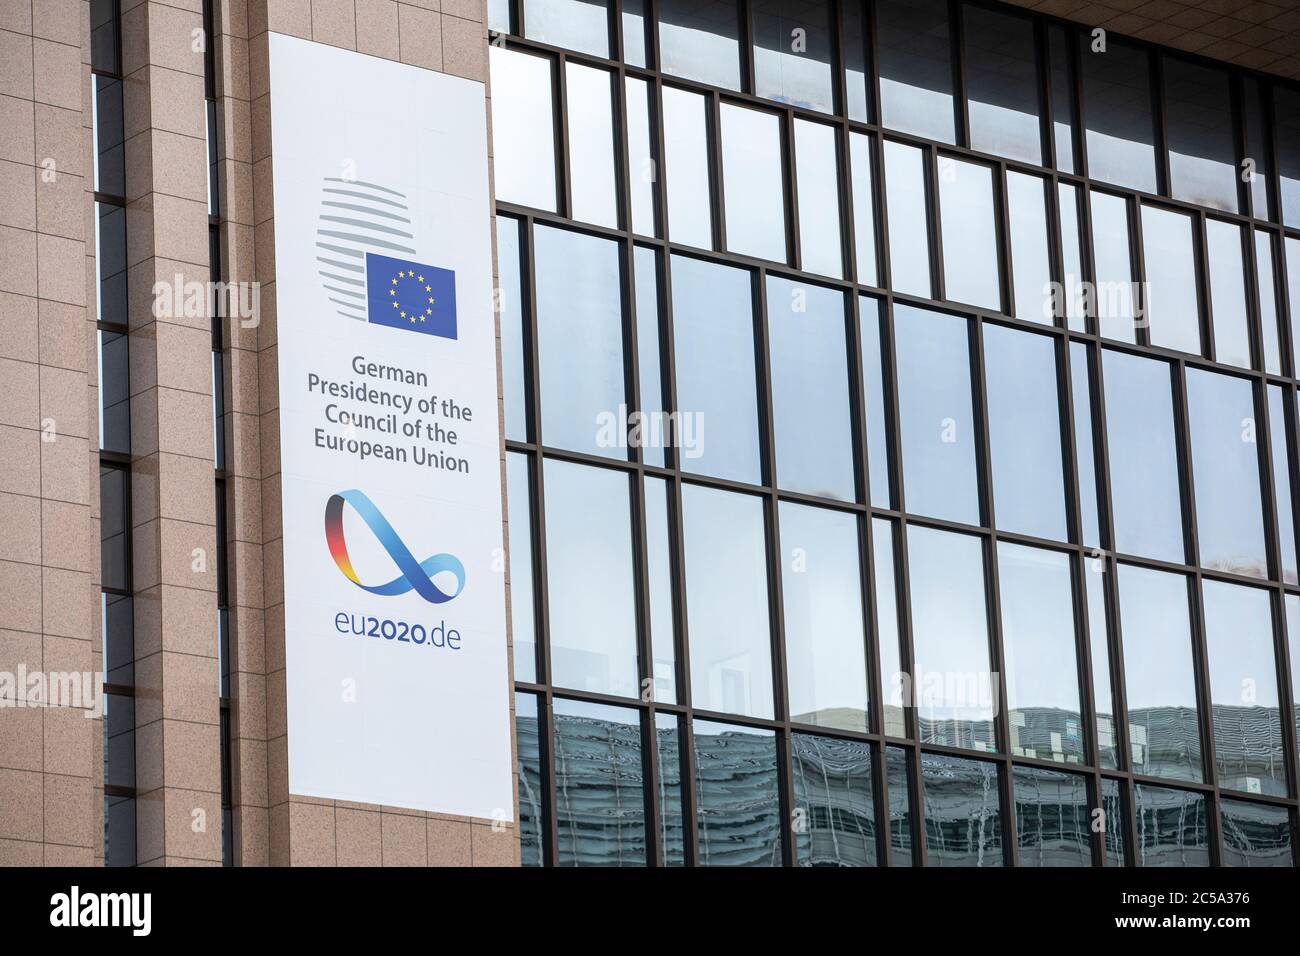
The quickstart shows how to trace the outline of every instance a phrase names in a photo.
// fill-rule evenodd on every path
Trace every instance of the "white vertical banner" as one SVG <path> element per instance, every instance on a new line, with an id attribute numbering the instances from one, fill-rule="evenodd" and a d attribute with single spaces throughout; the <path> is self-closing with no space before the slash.
<path id="1" fill-rule="evenodd" d="M 484 84 L 273 33 L 269 36 L 282 499 L 289 780 L 290 793 L 509 820 L 513 804 L 506 639 L 496 355 L 492 297 Z"/>

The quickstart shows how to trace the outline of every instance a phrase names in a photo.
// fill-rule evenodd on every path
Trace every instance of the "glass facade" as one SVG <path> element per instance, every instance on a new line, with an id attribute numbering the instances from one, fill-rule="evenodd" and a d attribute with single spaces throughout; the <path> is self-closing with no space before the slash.
<path id="1" fill-rule="evenodd" d="M 1111 35 L 1102 50 L 1081 27 L 976 1 L 904 0 L 609 3 L 518 0 L 493 4 L 491 64 L 523 862 L 531 865 L 958 866 L 1295 865 L 1300 617 L 1296 519 L 1300 287 L 1297 94 L 1291 86 Z"/>

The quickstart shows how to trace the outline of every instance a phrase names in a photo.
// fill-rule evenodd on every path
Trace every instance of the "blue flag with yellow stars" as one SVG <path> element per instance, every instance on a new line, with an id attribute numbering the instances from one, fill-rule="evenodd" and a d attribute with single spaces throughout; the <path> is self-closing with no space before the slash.
<path id="1" fill-rule="evenodd" d="M 455 272 L 425 264 L 368 253 L 366 259 L 368 322 L 422 333 L 457 339 Z"/>

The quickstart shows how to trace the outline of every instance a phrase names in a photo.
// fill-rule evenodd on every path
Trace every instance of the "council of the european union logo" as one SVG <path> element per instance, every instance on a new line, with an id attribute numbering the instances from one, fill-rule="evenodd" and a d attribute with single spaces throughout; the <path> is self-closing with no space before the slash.
<path id="1" fill-rule="evenodd" d="M 454 339 L 457 338 L 455 275 L 451 270 L 367 252 L 366 257 L 366 276 L 368 319 L 371 323 Z"/>
<path id="2" fill-rule="evenodd" d="M 435 554 L 421 561 L 417 560 L 386 518 L 363 491 L 353 489 L 330 495 L 325 512 L 325 534 L 328 547 L 338 568 L 352 582 L 369 593 L 385 596 L 401 595 L 413 590 L 430 603 L 441 604 L 450 601 L 463 591 L 465 584 L 465 568 L 457 557 L 448 553 Z M 400 573 L 393 580 L 377 585 L 364 584 L 353 569 L 344 536 L 343 517 L 345 503 L 352 506 L 396 565 Z M 442 572 L 450 572 L 456 579 L 456 589 L 451 593 L 445 592 L 434 583 L 433 577 Z"/>

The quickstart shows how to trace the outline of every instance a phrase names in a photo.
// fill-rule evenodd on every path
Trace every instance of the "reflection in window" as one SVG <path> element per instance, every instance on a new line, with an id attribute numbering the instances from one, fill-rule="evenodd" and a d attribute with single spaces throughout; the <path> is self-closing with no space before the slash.
<path id="1" fill-rule="evenodd" d="M 492 95 L 491 113 L 496 199 L 556 212 L 554 123 L 552 114 L 551 63 L 549 59 L 490 44 L 489 48 Z"/>
<path id="2" fill-rule="evenodd" d="M 1220 788 L 1280 796 L 1287 794 L 1273 638 L 1272 596 L 1265 590 L 1205 579 L 1203 583 L 1206 642 L 1215 747 L 1216 780 Z"/>
<path id="3" fill-rule="evenodd" d="M 658 0 L 658 26 L 661 66 L 664 73 L 680 76 L 707 84 L 735 90 L 740 89 L 740 24 L 735 0 L 717 0 L 704 7 L 694 0 Z"/>
<path id="4" fill-rule="evenodd" d="M 1122 796 L 1120 783 L 1114 779 L 1101 778 L 1101 808 L 1103 812 L 1104 830 L 1104 849 L 1105 865 L 1109 867 L 1122 867 L 1127 865 L 1125 846 L 1126 822 L 1125 801 Z"/>
<path id="5" fill-rule="evenodd" d="M 857 518 L 855 514 L 782 501 L 779 506 L 783 602 L 790 719 L 802 723 L 865 732 L 867 728 L 867 673 Z"/>
<path id="6" fill-rule="evenodd" d="M 685 866 L 685 832 L 682 783 L 681 740 L 678 716 L 661 712 L 655 715 L 655 736 L 658 777 L 656 782 L 659 801 L 659 835 L 660 863 L 665 866 Z"/>
<path id="7" fill-rule="evenodd" d="M 922 742 L 982 750 L 995 749 L 993 724 L 995 697 L 989 665 L 983 543 L 976 537 L 911 525 L 907 526 L 907 540 L 914 661 L 912 684 Z"/>
<path id="8" fill-rule="evenodd" d="M 124 797 L 104 796 L 104 865 L 108 867 L 118 867 L 135 866 L 137 861 L 137 849 L 135 797 Z"/>
<path id="9" fill-rule="evenodd" d="M 1095 458 L 1093 421 L 1091 400 L 1092 384 L 1091 362 L 1087 345 L 1078 341 L 1070 343 L 1071 384 L 1077 476 L 1077 490 L 1079 497 L 1082 543 L 1095 549 L 1100 544 L 1097 480 L 1097 466 Z"/>
<path id="10" fill-rule="evenodd" d="M 100 493 L 101 583 L 102 587 L 121 591 L 129 589 L 131 569 L 129 561 L 131 529 L 128 522 L 130 489 L 129 480 L 129 471 L 124 467 L 100 465 Z"/>
<path id="11" fill-rule="evenodd" d="M 134 787 L 136 778 L 136 702 L 134 697 L 125 695 L 105 694 L 103 698 L 103 732 L 104 782 L 106 786 Z M 12 706 L 13 701 L 6 701 L 7 705 Z"/>
<path id="12" fill-rule="evenodd" d="M 844 293 L 769 275 L 767 279 L 767 310 L 776 456 L 777 483 L 781 488 L 849 501 L 855 498 L 852 428 L 850 412 Z"/>
<path id="13" fill-rule="evenodd" d="M 101 591 L 101 648 L 105 675 L 104 683 L 129 686 L 134 684 L 134 615 L 133 596 Z"/>
<path id="14" fill-rule="evenodd" d="M 1276 210 L 1271 200 L 1269 184 L 1272 178 L 1272 164 L 1265 136 L 1266 123 L 1264 118 L 1269 109 L 1265 101 L 1266 87 L 1253 76 L 1241 76 L 1243 114 L 1246 128 L 1244 161 L 1249 160 L 1254 173 L 1247 179 L 1251 196 L 1253 217 L 1260 219 L 1277 220 Z"/>
<path id="15" fill-rule="evenodd" d="M 1101 336 L 1135 343 L 1133 274 L 1130 250 L 1128 201 L 1124 198 L 1092 190 L 1090 194 L 1095 276 L 1095 308 Z"/>
<path id="16" fill-rule="evenodd" d="M 1083 249 L 1080 227 L 1081 199 L 1082 194 L 1080 188 L 1067 183 L 1058 183 L 1057 201 L 1061 233 L 1063 273 L 1060 293 L 1064 301 L 1064 308 L 1057 307 L 1055 311 L 1058 315 L 1063 311 L 1067 318 L 1068 326 L 1072 331 L 1085 331 L 1087 310 L 1083 298 L 1083 285 L 1084 277 L 1082 261 Z"/>
<path id="17" fill-rule="evenodd" d="M 127 276 L 126 208 L 97 201 L 96 206 L 96 243 L 98 274 L 96 289 L 97 317 L 99 321 L 126 326 L 128 321 Z"/>
<path id="18" fill-rule="evenodd" d="M 1191 216 L 1146 205 L 1142 205 L 1142 237 L 1145 267 L 1145 312 L 1151 344 L 1198 354 L 1202 349 L 1200 331 L 1197 277 Z"/>
<path id="19" fill-rule="evenodd" d="M 95 150 L 94 185 L 96 191 L 116 196 L 125 196 L 125 173 L 124 128 L 122 82 L 117 79 L 94 73 L 92 77 L 94 89 L 94 118 Z"/>
<path id="20" fill-rule="evenodd" d="M 621 256 L 618 242 L 539 224 L 534 227 L 534 249 L 539 373 L 541 385 L 542 438 L 547 445 L 626 459 L 626 435 L 611 436 L 601 423 L 625 402 L 621 294 Z M 574 349 L 575 341 L 583 344 L 581 349 Z"/>
<path id="21" fill-rule="evenodd" d="M 565 63 L 571 194 L 573 219 L 617 229 L 619 222 L 614 157 L 613 115 L 611 97 L 611 76 L 609 72 L 570 61 Z"/>
<path id="22" fill-rule="evenodd" d="M 967 5 L 962 12 L 966 58 L 965 65 L 971 148 L 1042 166 L 1041 132 L 1039 118 L 1039 83 L 1037 74 L 1034 24 L 1030 19 Z"/>
<path id="23" fill-rule="evenodd" d="M 1079 54 L 1082 73 L 1088 173 L 1094 178 L 1150 193 L 1157 193 L 1156 160 L 1148 55 L 1147 49 L 1126 45 L 1108 36 L 1104 50 L 1094 52 L 1088 35 L 1080 34 Z"/>
<path id="24" fill-rule="evenodd" d="M 518 785 L 519 827 L 522 866 L 543 866 L 546 823 L 543 810 L 544 804 L 543 784 L 541 772 L 538 696 L 527 693 L 515 693 L 516 776 Z"/>
<path id="25" fill-rule="evenodd" d="M 1228 72 L 1166 55 L 1163 59 L 1166 128 L 1171 191 L 1175 198 L 1232 212 L 1238 211 L 1235 129 Z"/>
<path id="26" fill-rule="evenodd" d="M 913 865 L 913 817 L 912 782 L 908 767 L 908 754 L 903 748 L 887 746 L 885 763 L 888 794 L 888 836 L 890 843 L 890 866 L 909 867 Z"/>
<path id="27" fill-rule="evenodd" d="M 627 75 L 625 79 L 625 99 L 627 114 L 628 172 L 631 208 L 632 230 L 640 235 L 657 236 L 656 184 L 657 180 L 654 146 L 656 139 L 652 124 L 652 90 L 647 80 Z"/>
<path id="28" fill-rule="evenodd" d="M 774 714 L 770 649 L 765 529 L 762 499 L 689 484 L 682 485 L 685 563 L 692 702 L 699 709 L 769 718 Z"/>
<path id="29" fill-rule="evenodd" d="M 621 11 L 623 38 L 623 58 L 626 63 L 643 68 L 647 66 L 646 45 L 646 31 L 647 21 L 646 12 L 647 0 L 622 0 Z"/>
<path id="30" fill-rule="evenodd" d="M 1280 85 L 1273 85 L 1274 117 L 1273 133 L 1275 138 L 1274 146 L 1280 159 L 1279 180 L 1283 223 L 1291 228 L 1300 227 L 1300 92 Z M 1257 208 L 1255 216 L 1260 217 L 1261 213 Z"/>
<path id="31" fill-rule="evenodd" d="M 934 867 L 1002 867 L 1002 833 L 997 764 L 923 752 L 920 758 L 928 865 Z"/>
<path id="32" fill-rule="evenodd" d="M 1220 828 L 1224 845 L 1222 865 L 1241 867 L 1289 867 L 1294 865 L 1291 831 L 1286 808 L 1224 799 L 1221 803 Z"/>
<path id="33" fill-rule="evenodd" d="M 902 670 L 895 562 L 894 529 L 892 521 L 873 517 L 871 530 L 873 547 L 875 608 L 875 629 L 879 658 L 879 666 L 883 693 L 884 733 L 889 736 L 906 737 L 904 694 L 908 692 L 906 673 Z"/>
<path id="34" fill-rule="evenodd" d="M 525 37 L 549 44 L 568 48 L 603 58 L 610 57 L 607 0 L 522 0 L 524 11 Z"/>
<path id="35" fill-rule="evenodd" d="M 872 754 L 871 745 L 859 741 L 836 739 L 797 733 L 791 737 L 791 755 L 795 817 L 795 855 L 799 866 L 875 866 L 877 862 L 876 829 L 874 812 Z"/>
<path id="36" fill-rule="evenodd" d="M 890 280 L 892 288 L 899 292 L 928 298 L 931 294 L 930 260 L 924 164 L 924 153 L 920 148 L 885 140 L 884 145 L 887 221 L 889 238 Z"/>
<path id="37" fill-rule="evenodd" d="M 1235 224 L 1209 218 L 1205 220 L 1206 248 L 1210 285 L 1210 293 L 1216 361 L 1246 368 L 1252 367 L 1243 257 L 1242 228 Z"/>
<path id="38" fill-rule="evenodd" d="M 558 686 L 623 697 L 638 697 L 635 596 L 628 483 L 626 473 L 549 459 L 544 462 L 547 581 L 553 682 Z"/>
<path id="39" fill-rule="evenodd" d="M 1043 768 L 1016 766 L 1012 772 L 1019 866 L 1032 867 L 1075 867 L 1091 865 L 1091 835 L 1086 780 L 1083 776 Z"/>
<path id="40" fill-rule="evenodd" d="M 1137 827 L 1136 862 L 1138 866 L 1161 867 L 1210 866 L 1208 823 L 1206 801 L 1202 794 L 1138 784 L 1135 788 Z"/>
<path id="41" fill-rule="evenodd" d="M 1040 177 L 1008 171 L 1006 181 L 1013 277 L 1014 315 L 1020 320 L 1052 324 L 1054 320 L 1049 235 L 1045 201 L 1045 181 Z"/>
<path id="42" fill-rule="evenodd" d="M 829 113 L 833 111 L 831 4 L 826 0 L 755 0 L 752 4 L 754 51 L 755 92 L 758 96 L 797 106 Z"/>
<path id="43" fill-rule="evenodd" d="M 876 287 L 879 283 L 877 272 L 873 178 L 874 161 L 871 136 L 856 132 L 849 133 L 851 177 L 853 198 L 853 223 L 856 253 L 857 283 Z"/>
<path id="44" fill-rule="evenodd" d="M 640 445 L 646 464 L 663 466 L 666 431 L 663 418 L 664 402 L 661 375 L 659 297 L 659 254 L 656 249 L 639 245 L 634 247 L 634 263 L 637 357 L 639 376 Z"/>
<path id="45" fill-rule="evenodd" d="M 557 832 L 557 866 L 645 866 L 647 861 L 640 718 L 636 709 L 558 699 L 554 701 L 555 816 Z"/>
<path id="46" fill-rule="evenodd" d="M 1047 26 L 1048 31 L 1053 132 L 1056 163 L 1057 168 L 1063 172 L 1074 173 L 1076 149 L 1074 131 L 1076 126 L 1075 99 L 1075 71 L 1071 56 L 1071 41 L 1066 27 L 1050 22 Z"/>
<path id="47" fill-rule="evenodd" d="M 1085 759 L 1075 641 L 1072 571 L 1069 555 L 1000 541 L 997 547 L 1000 589 L 1004 663 L 1011 748 L 1013 755 L 1078 764 Z"/>
<path id="48" fill-rule="evenodd" d="M 1293 349 L 1293 374 L 1300 374 L 1300 239 L 1288 236 L 1284 243 L 1287 278 L 1287 292 L 1291 305 L 1291 330 Z"/>
<path id="49" fill-rule="evenodd" d="M 752 302 L 752 276 L 750 271 L 674 254 L 671 261 L 677 403 L 681 429 L 680 450 L 685 470 L 756 484 L 760 481 L 755 353 Z"/>
<path id="50" fill-rule="evenodd" d="M 840 219 L 837 132 L 833 127 L 796 118 L 794 122 L 801 270 L 840 279 L 843 274 Z"/>
<path id="51" fill-rule="evenodd" d="M 1287 593 L 1284 597 L 1285 614 L 1288 646 L 1288 656 L 1290 664 L 1290 682 L 1292 691 L 1293 713 L 1297 739 L 1300 739 L 1300 596 Z"/>
<path id="52" fill-rule="evenodd" d="M 1188 418 L 1201 566 L 1259 578 L 1268 578 L 1260 489 L 1259 454 L 1256 431 L 1253 386 L 1249 380 L 1188 367 L 1186 374 Z"/>
<path id="53" fill-rule="evenodd" d="M 859 310 L 865 413 L 865 423 L 871 505 L 878 508 L 891 508 L 893 499 L 891 487 L 889 442 L 886 407 L 886 389 L 883 369 L 888 363 L 882 352 L 881 325 L 885 308 L 880 300 L 864 295 L 859 297 Z"/>
<path id="54" fill-rule="evenodd" d="M 1166 362 L 1104 349 L 1103 375 L 1115 545 L 1117 551 L 1179 563 L 1184 560 L 1184 540 L 1169 366 Z"/>
<path id="55" fill-rule="evenodd" d="M 694 749 L 697 780 L 697 846 L 700 866 L 781 866 L 782 860 L 775 735 L 772 731 L 698 720 L 693 723 Z"/>
<path id="56" fill-rule="evenodd" d="M 536 631 L 533 564 L 531 538 L 531 510 L 529 461 L 526 455 L 515 452 L 506 452 L 510 579 L 510 611 L 515 680 L 532 683 L 537 681 L 536 660 Z"/>
<path id="57" fill-rule="evenodd" d="M 869 59 L 869 44 L 864 10 L 861 4 L 851 3 L 841 5 L 841 27 L 843 42 L 847 102 L 846 111 L 849 118 L 861 122 L 871 122 L 871 90 L 873 82 Z"/>
<path id="58" fill-rule="evenodd" d="M 947 0 L 878 0 L 876 7 L 877 42 L 879 59 L 881 103 L 883 126 L 948 143 L 955 143 L 951 55 Z"/>
<path id="59" fill-rule="evenodd" d="M 1278 306 L 1278 290 L 1274 281 L 1275 269 L 1274 245 L 1271 233 L 1261 230 L 1255 230 L 1256 276 L 1261 333 L 1263 344 L 1265 371 L 1274 374 L 1281 374 L 1281 363 L 1280 328 Z M 1292 273 L 1291 266 L 1300 266 L 1300 243 L 1288 239 L 1288 271 Z M 1292 301 L 1300 301 L 1294 286 L 1299 280 L 1293 274 L 1288 277 L 1292 286 Z M 1297 248 L 1294 255 L 1291 249 L 1293 245 Z"/>
<path id="60" fill-rule="evenodd" d="M 992 168 L 941 156 L 939 160 L 939 182 L 941 234 L 946 237 L 943 248 L 945 295 L 947 299 L 999 310 L 1001 299 L 998 260 L 998 242 L 994 209 Z"/>
<path id="61" fill-rule="evenodd" d="M 1281 386 L 1270 384 L 1267 389 L 1271 452 L 1277 525 L 1279 533 L 1279 549 L 1283 581 L 1290 584 L 1297 584 L 1297 542 L 1295 530 L 1290 476 L 1292 469 L 1287 440 L 1287 410 L 1293 407 L 1289 388 L 1285 394 Z"/>
<path id="62" fill-rule="evenodd" d="M 895 303 L 894 316 L 905 501 L 908 512 L 978 525 L 980 512 L 975 463 L 975 440 L 969 365 L 968 319 Z"/>
<path id="63" fill-rule="evenodd" d="M 1183 575 L 1122 564 L 1118 566 L 1119 597 L 1128 713 L 1128 730 L 1132 769 L 1137 774 L 1202 781 L 1202 765 L 1186 579 Z"/>
<path id="64" fill-rule="evenodd" d="M 1096 715 L 1096 732 L 1099 765 L 1108 769 L 1119 768 L 1118 746 L 1111 678 L 1109 627 L 1105 581 L 1106 565 L 1099 559 L 1087 558 L 1084 563 L 1084 581 L 1089 633 L 1089 646 L 1094 704 Z"/>
<path id="65" fill-rule="evenodd" d="M 513 217 L 498 216 L 496 221 L 499 278 L 498 285 L 497 308 L 500 326 L 504 416 L 506 439 L 528 441 L 526 349 L 523 291 L 521 272 L 524 267 L 521 258 L 520 238 L 521 222 Z"/>
<path id="66" fill-rule="evenodd" d="M 101 450 L 125 453 L 130 453 L 130 384 L 128 360 L 128 335 L 99 329 L 98 375 L 100 407 L 99 422 L 99 446 Z"/>
<path id="67" fill-rule="evenodd" d="M 999 529 L 1064 541 L 1067 536 L 1055 340 L 1050 337 L 987 323 L 983 326 L 989 443 L 996 522 Z"/>
<path id="68" fill-rule="evenodd" d="M 705 99 L 702 95 L 681 90 L 665 85 L 662 89 L 665 175 L 667 179 L 667 209 L 668 227 L 673 241 L 703 248 L 713 248 L 711 204 L 699 198 L 711 194 L 708 145 L 706 126 Z"/>
<path id="69" fill-rule="evenodd" d="M 723 103 L 720 115 L 724 190 L 730 200 L 724 207 L 728 251 L 784 262 L 787 257 L 785 218 L 785 195 L 782 162 L 780 119 L 776 114 Z M 701 202 L 703 197 L 697 194 L 692 201 Z"/>
<path id="70" fill-rule="evenodd" d="M 647 475 L 644 479 L 648 593 L 648 613 L 652 647 L 654 694 L 655 701 L 677 703 L 675 659 L 675 630 L 670 538 L 670 518 L 667 480 Z"/>

